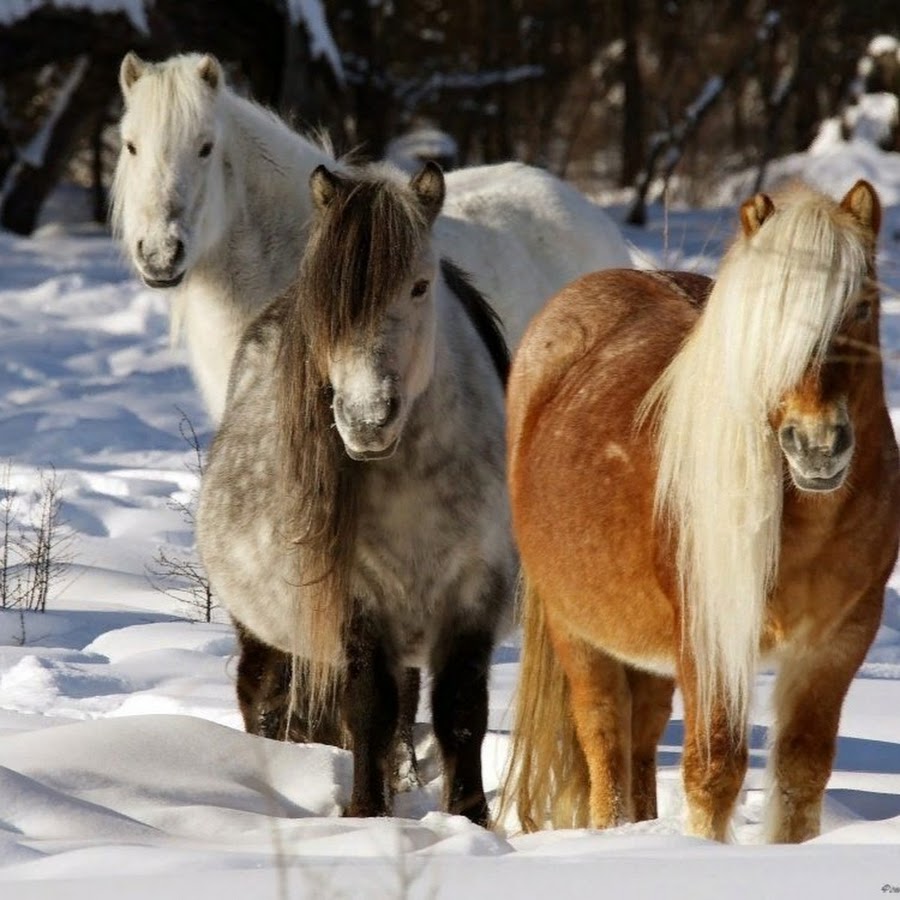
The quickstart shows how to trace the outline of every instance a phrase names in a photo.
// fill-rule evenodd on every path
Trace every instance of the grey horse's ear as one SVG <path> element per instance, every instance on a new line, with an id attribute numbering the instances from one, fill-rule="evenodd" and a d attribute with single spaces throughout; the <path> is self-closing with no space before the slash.
<path id="1" fill-rule="evenodd" d="M 311 175 L 309 181 L 313 201 L 317 210 L 324 211 L 333 201 L 340 185 L 340 177 L 323 165 L 318 165 Z"/>
<path id="2" fill-rule="evenodd" d="M 442 207 L 445 195 L 445 184 L 442 169 L 438 164 L 432 161 L 427 161 L 419 173 L 411 179 L 410 185 L 423 207 L 429 223 L 432 223 L 439 213 Z"/>
<path id="3" fill-rule="evenodd" d="M 221 66 L 217 58 L 210 54 L 206 54 L 201 59 L 198 65 L 198 73 L 200 77 L 211 89 L 216 90 L 224 79 Z"/>
<path id="4" fill-rule="evenodd" d="M 119 76 L 119 82 L 121 91 L 123 96 L 127 97 L 133 85 L 141 77 L 146 67 L 146 65 L 135 52 L 129 51 L 124 57 L 120 65 Z"/>

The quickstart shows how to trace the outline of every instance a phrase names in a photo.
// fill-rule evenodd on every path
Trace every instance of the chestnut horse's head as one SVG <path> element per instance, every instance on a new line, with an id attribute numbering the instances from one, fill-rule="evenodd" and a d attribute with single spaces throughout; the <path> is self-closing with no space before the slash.
<path id="1" fill-rule="evenodd" d="M 865 414 L 864 397 L 857 389 L 862 368 L 880 364 L 878 325 L 879 298 L 874 272 L 874 247 L 881 220 L 880 203 L 870 183 L 860 180 L 830 213 L 837 235 L 847 235 L 845 247 L 836 246 L 814 262 L 819 268 L 833 260 L 831 288 L 844 299 L 836 311 L 840 318 L 822 331 L 822 342 L 815 347 L 810 364 L 797 383 L 787 390 L 770 416 L 792 483 L 803 492 L 829 492 L 844 485 L 853 459 L 855 442 L 854 414 Z M 763 193 L 747 201 L 740 212 L 744 236 L 750 240 L 776 211 L 773 202 Z M 866 253 L 865 267 L 855 266 L 849 260 L 856 242 Z M 814 239 L 829 240 L 828 228 L 819 227 Z M 803 290 L 804 280 L 800 276 L 790 290 Z M 819 329 L 822 323 L 808 322 L 808 329 Z M 820 280 L 821 273 L 809 273 Z M 796 326 L 805 327 L 801 319 Z"/>

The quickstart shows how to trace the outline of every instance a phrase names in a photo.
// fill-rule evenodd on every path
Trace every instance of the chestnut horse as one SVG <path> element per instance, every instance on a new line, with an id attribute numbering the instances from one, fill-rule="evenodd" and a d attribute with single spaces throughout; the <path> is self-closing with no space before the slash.
<path id="1" fill-rule="evenodd" d="M 775 201 L 760 193 L 741 207 L 741 232 L 722 262 L 716 282 L 692 274 L 611 270 L 582 277 L 562 290 L 530 326 L 514 362 L 509 384 L 508 453 L 513 519 L 524 571 L 524 637 L 513 749 L 505 796 L 527 831 L 543 827 L 608 826 L 656 817 L 656 746 L 670 715 L 675 683 L 683 691 L 685 715 L 682 769 L 688 833 L 724 841 L 747 766 L 748 708 L 758 665 L 777 665 L 766 821 L 769 840 L 798 843 L 819 834 L 822 796 L 831 771 L 842 700 L 879 627 L 885 584 L 897 557 L 900 505 L 897 447 L 884 399 L 874 258 L 881 206 L 871 185 L 860 180 L 839 204 L 801 185 Z"/>

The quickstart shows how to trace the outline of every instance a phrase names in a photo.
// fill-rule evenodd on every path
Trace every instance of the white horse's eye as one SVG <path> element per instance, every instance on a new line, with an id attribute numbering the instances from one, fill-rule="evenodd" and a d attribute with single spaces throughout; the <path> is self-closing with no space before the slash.
<path id="1" fill-rule="evenodd" d="M 126 147 L 130 155 L 135 156 L 137 152 L 135 145 L 130 141 L 126 141 Z"/>
<path id="2" fill-rule="evenodd" d="M 205 142 L 201 147 L 199 151 L 199 157 L 204 158 L 208 157 L 212 150 L 213 146 L 213 142 Z"/>
<path id="3" fill-rule="evenodd" d="M 420 279 L 414 283 L 411 292 L 411 296 L 414 298 L 419 298 L 425 295 L 429 286 L 429 281 L 426 279 Z"/>

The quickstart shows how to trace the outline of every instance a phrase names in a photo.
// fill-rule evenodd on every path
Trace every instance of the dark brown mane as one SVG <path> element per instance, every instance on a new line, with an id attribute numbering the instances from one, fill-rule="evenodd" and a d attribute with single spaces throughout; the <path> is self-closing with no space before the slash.
<path id="1" fill-rule="evenodd" d="M 283 486 L 295 499 L 293 520 L 284 525 L 303 558 L 304 590 L 311 592 L 314 605 L 312 633 L 323 635 L 323 656 L 332 655 L 326 646 L 340 638 L 350 606 L 348 577 L 355 534 L 362 465 L 350 459 L 333 424 L 331 392 L 327 380 L 328 355 L 352 333 L 364 335 L 375 326 L 402 281 L 406 279 L 428 233 L 429 223 L 414 194 L 404 185 L 379 176 L 377 169 L 374 175 L 359 173 L 337 176 L 338 189 L 332 202 L 317 213 L 295 283 L 281 297 L 282 329 L 274 382 L 283 449 Z M 326 669 L 308 672 L 313 695 L 325 702 L 330 685 Z"/>
<path id="2" fill-rule="evenodd" d="M 505 389 L 507 383 L 511 361 L 509 348 L 503 333 L 501 319 L 489 302 L 474 285 L 467 273 L 450 260 L 443 258 L 440 262 L 441 270 L 447 285 L 463 306 L 473 325 L 486 346 L 498 375 Z"/>
<path id="3" fill-rule="evenodd" d="M 299 285 L 304 297 L 298 305 L 296 324 L 311 338 L 320 360 L 352 331 L 365 332 L 379 320 L 398 287 L 408 276 L 428 230 L 428 222 L 413 193 L 405 186 L 377 175 L 364 174 L 340 177 L 338 195 L 317 217 L 300 267 Z"/>

